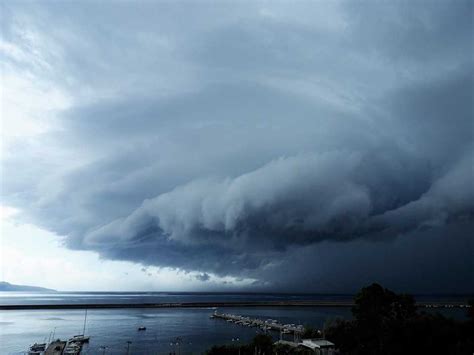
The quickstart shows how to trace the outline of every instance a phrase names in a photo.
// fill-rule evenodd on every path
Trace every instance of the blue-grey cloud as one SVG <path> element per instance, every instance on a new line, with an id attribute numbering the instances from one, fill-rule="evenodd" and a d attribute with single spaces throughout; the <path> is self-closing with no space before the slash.
<path id="1" fill-rule="evenodd" d="M 465 255 L 456 256 L 456 246 L 463 244 L 473 250 L 468 238 L 474 211 L 473 156 L 472 2 L 458 1 L 452 4 L 431 2 L 297 4 L 237 3 L 212 6 L 183 3 L 100 4 L 6 3 L 5 43 L 13 43 L 26 53 L 35 47 L 34 63 L 8 50 L 3 58 L 8 68 L 43 78 L 74 98 L 69 108 L 55 114 L 54 129 L 27 141 L 16 142 L 3 162 L 2 199 L 23 211 L 23 218 L 65 237 L 67 247 L 98 251 L 103 257 L 199 272 L 198 276 L 213 274 L 257 278 L 254 287 L 305 288 L 309 283 L 299 277 L 305 269 L 313 290 L 350 289 L 369 278 L 385 278 L 396 286 L 417 287 L 417 281 L 409 275 L 422 240 L 430 256 L 422 267 L 430 276 L 422 288 L 428 291 L 434 285 L 437 249 L 450 249 L 443 261 L 445 275 L 450 265 L 464 275 L 458 278 L 473 284 L 466 272 L 472 269 Z M 391 249 L 408 266 L 401 269 L 407 283 L 395 276 L 396 260 L 379 257 Z M 343 273 L 360 265 L 360 273 L 352 272 L 353 282 Z M 443 230 L 453 234 L 450 240 L 439 237 Z M 457 284 L 446 281 L 445 288 L 455 290 Z"/>
<path id="2" fill-rule="evenodd" d="M 210 280 L 210 275 L 206 273 L 202 273 L 197 275 L 196 274 L 195 278 L 200 281 L 205 282 L 209 280 Z"/>

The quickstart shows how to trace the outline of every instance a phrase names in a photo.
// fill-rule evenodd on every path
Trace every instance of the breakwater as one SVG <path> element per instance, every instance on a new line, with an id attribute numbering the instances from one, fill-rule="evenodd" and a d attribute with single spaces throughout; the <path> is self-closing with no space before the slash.
<path id="1" fill-rule="evenodd" d="M 154 303 L 88 303 L 66 304 L 14 304 L 0 305 L 0 310 L 19 310 L 52 309 L 112 309 L 135 308 L 212 308 L 235 307 L 352 307 L 355 303 L 348 301 L 320 301 L 317 300 L 313 301 L 250 301 L 228 302 L 198 302 Z M 464 308 L 469 307 L 467 304 L 460 302 L 447 303 L 437 302 L 431 302 L 427 303 L 416 303 L 419 308 Z"/>

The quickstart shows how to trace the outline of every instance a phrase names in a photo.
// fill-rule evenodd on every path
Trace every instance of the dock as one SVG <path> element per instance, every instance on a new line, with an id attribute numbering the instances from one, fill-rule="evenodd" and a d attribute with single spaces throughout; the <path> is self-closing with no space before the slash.
<path id="1" fill-rule="evenodd" d="M 67 343 L 66 341 L 62 341 L 58 339 L 58 340 L 51 342 L 46 349 L 44 354 L 47 355 L 62 355 L 63 353 L 64 348 L 65 348 Z"/>
<path id="2" fill-rule="evenodd" d="M 280 332 L 280 338 L 285 334 L 292 334 L 296 340 L 300 339 L 305 329 L 303 325 L 289 324 L 283 324 L 273 319 L 269 319 L 265 320 L 226 313 L 218 313 L 216 310 L 211 316 L 211 318 L 225 320 L 226 322 L 233 323 L 239 325 L 251 327 L 257 327 L 265 332 L 270 331 Z"/>
<path id="3" fill-rule="evenodd" d="M 73 338 L 72 338 L 67 341 L 59 339 L 55 340 L 48 344 L 36 344 L 32 345 L 27 353 L 39 355 L 39 354 L 50 355 L 79 355 L 82 349 L 84 341 L 79 341 Z"/>

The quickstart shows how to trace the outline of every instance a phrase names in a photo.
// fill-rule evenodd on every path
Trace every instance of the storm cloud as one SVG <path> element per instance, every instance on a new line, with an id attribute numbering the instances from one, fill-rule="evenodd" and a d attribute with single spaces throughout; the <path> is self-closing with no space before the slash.
<path id="1" fill-rule="evenodd" d="M 450 3 L 417 1 L 386 3 L 319 2 L 277 3 L 129 3 L 5 3 L 2 49 L 5 80 L 17 76 L 37 80 L 46 93 L 40 96 L 45 131 L 10 141 L 2 160 L 2 202 L 22 210 L 21 218 L 61 235 L 67 248 L 97 251 L 103 257 L 196 272 L 200 281 L 210 280 L 210 274 L 256 279 L 255 287 L 283 290 L 350 291 L 374 279 L 395 288 L 427 290 L 473 291 L 472 226 L 474 215 L 474 186 L 472 1 Z M 67 98 L 66 103 L 49 108 L 55 91 Z M 425 248 L 426 261 L 418 263 L 419 248 Z M 417 283 L 422 269 L 425 282 Z M 456 278 L 449 278 L 449 269 L 456 273 Z M 447 252 L 439 261 L 440 250 Z"/>

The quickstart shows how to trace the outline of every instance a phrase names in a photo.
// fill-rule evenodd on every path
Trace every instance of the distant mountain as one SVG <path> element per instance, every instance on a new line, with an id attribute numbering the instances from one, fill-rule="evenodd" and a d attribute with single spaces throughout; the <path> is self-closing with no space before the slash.
<path id="1" fill-rule="evenodd" d="M 0 291 L 10 291 L 23 292 L 21 291 L 29 292 L 33 292 L 31 291 L 38 292 L 56 292 L 56 290 L 40 287 L 34 286 L 18 285 L 7 283 L 9 282 L 0 281 Z"/>

